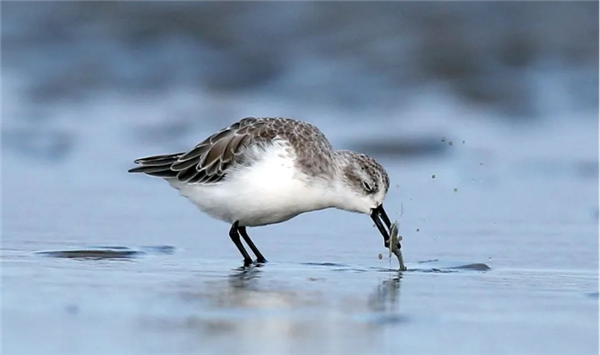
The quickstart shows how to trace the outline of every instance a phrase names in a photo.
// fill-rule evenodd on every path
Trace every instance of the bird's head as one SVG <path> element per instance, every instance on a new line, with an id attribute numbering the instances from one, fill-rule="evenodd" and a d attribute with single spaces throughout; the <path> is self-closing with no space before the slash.
<path id="1" fill-rule="evenodd" d="M 380 231 L 383 235 L 385 240 L 389 240 L 389 231 L 391 223 L 383 207 L 384 200 L 389 188 L 389 178 L 387 173 L 383 167 L 372 158 L 362 154 L 345 150 L 336 152 L 340 155 L 340 183 L 338 205 L 335 207 L 348 211 L 369 214 L 372 218 Z"/>

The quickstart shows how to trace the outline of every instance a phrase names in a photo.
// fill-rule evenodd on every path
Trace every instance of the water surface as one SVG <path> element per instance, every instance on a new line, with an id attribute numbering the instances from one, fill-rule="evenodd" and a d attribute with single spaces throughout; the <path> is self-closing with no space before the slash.
<path id="1" fill-rule="evenodd" d="M 334 353 L 529 353 L 596 353 L 598 298 L 596 180 L 569 174 L 559 163 L 555 175 L 537 171 L 534 163 L 521 165 L 521 156 L 510 158 L 503 168 L 486 160 L 483 167 L 475 156 L 478 139 L 471 138 L 455 156 L 424 160 L 382 159 L 393 180 L 386 206 L 392 218 L 399 218 L 405 259 L 409 270 L 399 274 L 395 260 L 376 256 L 384 252 L 379 234 L 368 217 L 339 211 L 324 211 L 303 215 L 284 224 L 248 230 L 270 262 L 263 266 L 241 269 L 241 258 L 227 236 L 228 226 L 203 215 L 160 180 L 125 174 L 126 163 L 136 155 L 125 145 L 111 164 L 91 164 L 76 160 L 56 165 L 5 151 L 3 165 L 2 286 L 3 350 L 8 354 L 55 353 L 67 354 L 142 353 Z"/>

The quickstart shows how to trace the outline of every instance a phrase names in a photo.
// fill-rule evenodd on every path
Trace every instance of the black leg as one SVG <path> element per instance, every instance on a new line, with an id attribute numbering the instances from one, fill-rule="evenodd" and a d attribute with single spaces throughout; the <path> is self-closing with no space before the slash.
<path id="1" fill-rule="evenodd" d="M 244 266 L 249 266 L 252 262 L 252 260 L 247 252 L 244 248 L 240 240 L 239 234 L 238 231 L 238 221 L 234 222 L 230 230 L 229 234 L 233 242 L 236 246 L 244 258 Z"/>
<path id="2" fill-rule="evenodd" d="M 254 254 L 256 255 L 258 264 L 259 263 L 263 263 L 267 262 L 267 261 L 252 241 L 247 233 L 246 228 L 247 227 L 238 227 L 239 232 Z"/>

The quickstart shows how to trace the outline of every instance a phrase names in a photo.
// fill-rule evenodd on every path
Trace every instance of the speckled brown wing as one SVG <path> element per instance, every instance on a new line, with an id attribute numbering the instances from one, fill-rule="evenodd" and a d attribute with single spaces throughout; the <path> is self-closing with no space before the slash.
<path id="1" fill-rule="evenodd" d="M 223 180 L 234 164 L 243 164 L 247 165 L 252 163 L 246 153 L 248 147 L 252 145 L 267 144 L 277 138 L 286 140 L 294 150 L 299 168 L 313 174 L 323 174 L 330 173 L 331 164 L 320 164 L 317 155 L 332 154 L 331 146 L 322 133 L 315 127 L 307 123 L 285 118 L 254 118 L 248 117 L 212 135 L 188 152 L 168 155 L 149 157 L 136 160 L 140 166 L 130 170 L 130 172 L 141 172 L 150 175 L 168 178 L 177 178 L 180 182 L 206 184 L 216 183 Z M 331 155 L 326 161 L 331 162 Z"/>

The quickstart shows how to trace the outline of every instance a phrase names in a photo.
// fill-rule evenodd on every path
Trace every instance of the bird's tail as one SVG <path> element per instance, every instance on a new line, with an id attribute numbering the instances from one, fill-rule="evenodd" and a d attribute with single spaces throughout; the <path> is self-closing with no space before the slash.
<path id="1" fill-rule="evenodd" d="M 171 167 L 183 153 L 174 153 L 176 154 L 161 155 L 142 158 L 136 160 L 133 162 L 140 165 L 127 171 L 130 173 L 143 173 L 148 175 L 166 178 L 176 178 L 178 171 L 171 170 Z"/>

